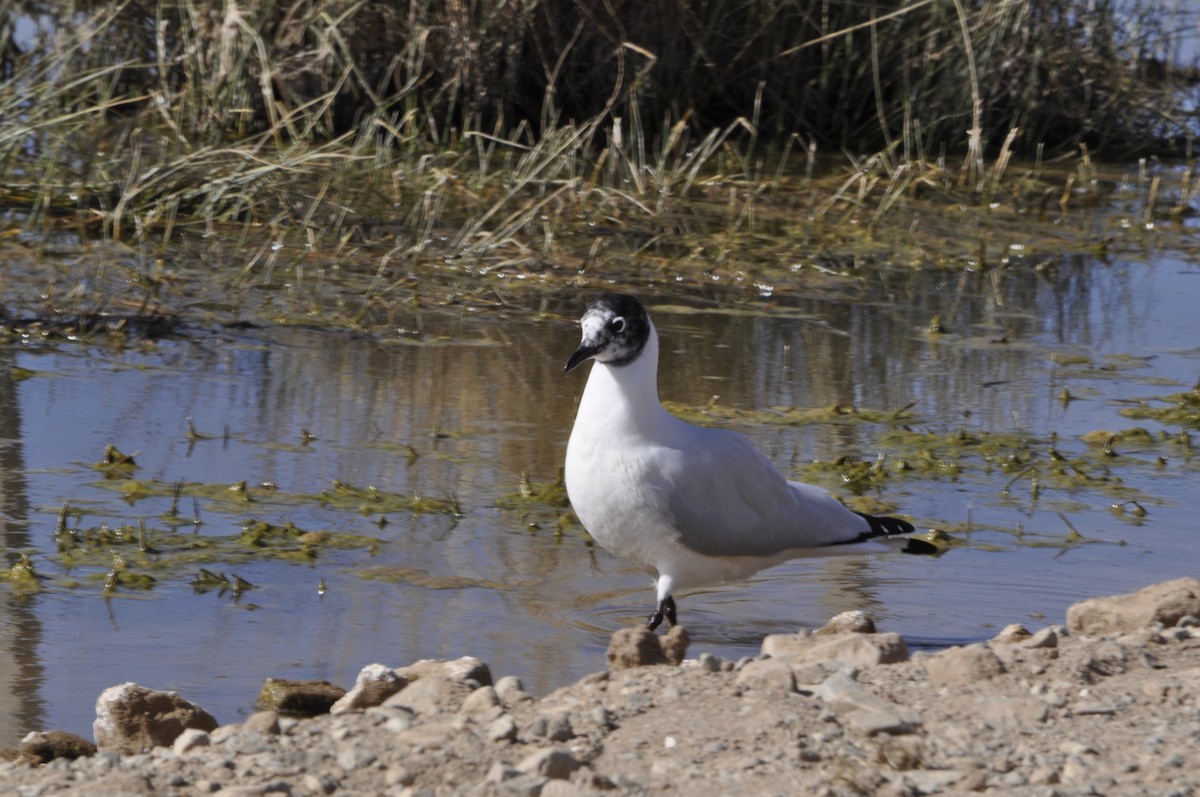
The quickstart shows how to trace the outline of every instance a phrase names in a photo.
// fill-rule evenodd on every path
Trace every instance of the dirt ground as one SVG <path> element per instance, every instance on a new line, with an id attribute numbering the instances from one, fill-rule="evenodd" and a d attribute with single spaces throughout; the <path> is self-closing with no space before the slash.
<path id="1" fill-rule="evenodd" d="M 404 670 L 408 685 L 371 707 L 297 720 L 262 711 L 243 723 L 206 731 L 188 730 L 170 745 L 131 755 L 110 751 L 35 766 L 23 759 L 0 764 L 0 792 L 25 797 L 60 795 L 536 795 L 619 794 L 856 795 L 991 794 L 1016 795 L 1200 795 L 1200 580 L 1182 579 L 1126 596 L 1076 604 L 1064 624 L 1025 632 L 1012 627 L 988 643 L 910 656 L 899 634 L 871 632 L 862 616 L 839 617 L 853 629 L 767 637 L 762 657 L 729 663 L 692 650 L 685 662 L 603 670 L 541 698 L 528 695 L 514 677 L 495 680 L 475 661 Z M 616 668 L 656 655 L 662 639 L 628 629 L 615 635 L 609 658 Z M 682 631 L 674 630 L 666 657 L 682 655 Z"/>

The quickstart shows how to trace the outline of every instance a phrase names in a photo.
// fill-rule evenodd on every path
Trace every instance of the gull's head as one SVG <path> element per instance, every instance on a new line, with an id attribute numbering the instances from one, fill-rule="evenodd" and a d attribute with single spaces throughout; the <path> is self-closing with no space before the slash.
<path id="1" fill-rule="evenodd" d="M 580 345 L 568 360 L 564 370 L 569 372 L 583 362 L 593 358 L 598 362 L 611 366 L 622 366 L 634 361 L 643 351 L 652 329 L 649 317 L 640 302 L 632 296 L 607 292 L 590 305 L 581 319 L 582 339 Z"/>

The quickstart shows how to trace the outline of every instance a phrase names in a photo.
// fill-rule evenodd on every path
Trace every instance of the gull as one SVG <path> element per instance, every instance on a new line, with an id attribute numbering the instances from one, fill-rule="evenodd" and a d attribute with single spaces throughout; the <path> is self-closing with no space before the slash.
<path id="1" fill-rule="evenodd" d="M 932 544 L 899 536 L 915 531 L 908 521 L 853 512 L 822 487 L 786 480 L 746 436 L 734 431 L 694 426 L 672 415 L 660 403 L 657 390 L 658 334 L 643 305 L 633 296 L 607 292 L 589 306 L 581 319 L 582 341 L 564 366 L 567 373 L 589 359 L 594 360 L 568 442 L 565 464 L 565 485 L 573 510 L 595 541 L 611 553 L 639 565 L 655 576 L 657 605 L 645 624 L 653 631 L 666 619 L 671 626 L 678 622 L 673 592 L 737 580 L 796 557 L 857 552 L 880 538 L 896 538 L 906 553 L 932 553 Z"/>

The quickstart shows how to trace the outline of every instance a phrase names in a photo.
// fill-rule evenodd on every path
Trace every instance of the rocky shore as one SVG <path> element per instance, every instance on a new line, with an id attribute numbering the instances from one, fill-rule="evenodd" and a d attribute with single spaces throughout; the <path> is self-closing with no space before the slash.
<path id="1" fill-rule="evenodd" d="M 278 681 L 263 695 L 281 710 L 263 710 L 239 724 L 218 727 L 204 711 L 171 694 L 127 684 L 106 691 L 97 703 L 96 744 L 66 734 L 30 734 L 18 750 L 0 752 L 0 793 L 17 797 L 149 795 L 475 795 L 699 794 L 914 795 L 939 794 L 1200 796 L 1200 580 L 1188 578 L 1158 584 L 1130 595 L 1086 600 L 1071 607 L 1064 623 L 1030 631 L 1012 625 L 990 642 L 911 656 L 898 633 L 879 633 L 862 613 L 841 614 L 818 632 L 768 636 L 759 657 L 729 663 L 704 654 L 685 660 L 686 634 L 681 627 L 659 637 L 631 628 L 614 634 L 607 668 L 539 699 L 527 693 L 515 677 L 495 678 L 480 661 L 422 662 L 398 669 L 372 664 L 348 692 L 334 687 L 317 716 L 296 719 L 283 711 L 297 695 Z"/>

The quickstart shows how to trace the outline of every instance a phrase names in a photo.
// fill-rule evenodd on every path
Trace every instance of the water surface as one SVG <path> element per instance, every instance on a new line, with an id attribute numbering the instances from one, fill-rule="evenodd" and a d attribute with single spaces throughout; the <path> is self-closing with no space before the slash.
<path id="1" fill-rule="evenodd" d="M 12 745 L 29 729 L 65 729 L 89 736 L 95 697 L 123 680 L 177 691 L 228 724 L 248 716 L 265 677 L 323 678 L 347 687 L 365 664 L 473 654 L 540 694 L 604 667 L 603 652 L 612 630 L 640 622 L 654 601 L 648 577 L 594 546 L 576 525 L 559 526 L 556 507 L 504 508 L 523 480 L 555 481 L 587 369 L 562 374 L 588 294 L 568 291 L 542 298 L 545 314 L 411 311 L 389 336 L 362 337 L 303 328 L 189 328 L 177 337 L 120 348 L 69 343 L 13 345 L 0 349 L 0 525 L 9 562 L 27 552 L 46 580 L 39 593 L 0 588 L 0 744 Z M 1042 268 L 1016 263 L 1004 276 L 899 270 L 812 293 L 733 301 L 721 289 L 645 295 L 663 339 L 660 394 L 686 408 L 714 407 L 711 419 L 746 432 L 786 472 L 848 494 L 829 462 L 843 456 L 893 463 L 905 434 L 1001 434 L 1027 440 L 1043 461 L 1051 446 L 1068 457 L 1090 452 L 1081 434 L 1141 426 L 1177 440 L 1181 426 L 1121 416 L 1130 401 L 1188 391 L 1200 376 L 1200 322 L 1193 310 L 1200 270 L 1183 260 L 1101 261 L 1077 255 Z M 1182 445 L 1154 439 L 1143 447 L 1116 447 L 1110 470 L 1122 484 L 1059 486 L 1046 478 L 1034 497 L 1028 478 L 964 452 L 959 471 L 897 473 L 866 492 L 925 526 L 949 529 L 957 545 L 942 557 L 857 557 L 792 562 L 743 583 L 680 597 L 680 615 L 699 651 L 731 658 L 755 654 L 762 635 L 818 625 L 838 610 L 864 609 L 917 644 L 942 645 L 990 638 L 1003 624 L 1062 622 L 1066 606 L 1082 597 L 1124 591 L 1194 571 L 1196 463 Z M 170 496 L 125 497 L 93 467 L 109 443 L 136 457 L 138 479 L 211 485 L 247 483 L 252 503 L 183 496 L 184 533 L 213 537 L 235 535 L 251 518 L 377 538 L 372 546 L 323 550 L 309 563 L 245 557 L 162 572 L 153 588 L 104 590 L 104 565 L 65 568 L 55 553 L 55 528 L 65 503 L 81 527 L 137 525 L 167 533 Z M 455 502 L 460 512 L 372 512 L 295 499 L 328 490 L 334 481 Z M 896 423 L 779 423 L 786 409 L 836 405 L 891 411 L 911 405 Z M 240 594 L 191 587 L 200 566 L 236 575 L 255 586 Z M 1138 500 L 1146 516 L 1111 511 L 1123 493 Z M 945 332 L 928 331 L 936 314 Z"/>

